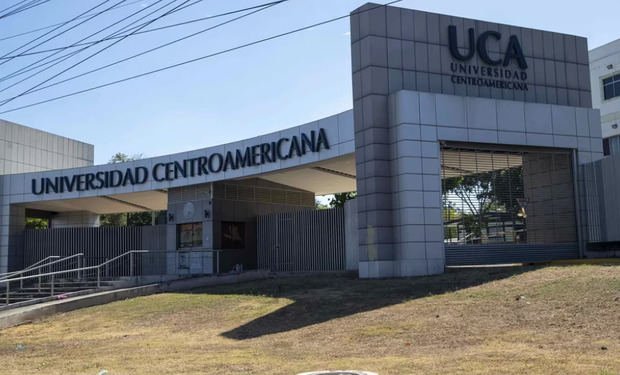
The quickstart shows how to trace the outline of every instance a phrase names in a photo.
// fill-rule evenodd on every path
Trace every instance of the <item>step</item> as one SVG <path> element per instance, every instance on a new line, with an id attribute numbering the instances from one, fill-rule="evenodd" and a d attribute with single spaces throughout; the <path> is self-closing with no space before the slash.
<path id="1" fill-rule="evenodd" d="M 96 286 L 68 287 L 69 286 L 60 287 L 56 286 L 52 289 L 54 289 L 54 294 L 64 293 L 67 292 L 84 290 L 91 289 L 97 289 Z M 47 287 L 43 288 L 42 286 L 41 291 L 51 292 L 51 288 Z"/>
<path id="2" fill-rule="evenodd" d="M 11 292 L 9 296 L 10 298 L 17 297 L 29 297 L 36 298 L 43 297 L 51 295 L 51 291 L 43 291 L 42 289 L 41 293 L 25 292 L 16 291 L 18 292 Z M 6 294 L 2 294 L 4 295 L 0 295 L 0 300 L 6 297 Z"/>
<path id="3" fill-rule="evenodd" d="M 83 286 L 87 287 L 96 286 L 98 282 L 94 281 L 91 281 L 93 282 L 77 282 L 53 283 L 54 287 L 65 287 L 63 286 L 72 287 L 78 287 Z M 114 283 L 109 281 L 103 282 L 103 281 L 99 283 L 101 284 L 99 285 L 113 285 Z M 49 287 L 53 284 L 51 283 L 41 283 L 41 287 Z M 38 287 L 38 284 L 36 284 L 35 287 Z"/>

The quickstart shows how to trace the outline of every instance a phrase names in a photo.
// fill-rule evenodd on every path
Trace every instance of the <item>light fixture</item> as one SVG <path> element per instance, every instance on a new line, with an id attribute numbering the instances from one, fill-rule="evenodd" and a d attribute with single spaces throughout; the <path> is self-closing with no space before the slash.
<path id="1" fill-rule="evenodd" d="M 608 70 L 614 69 L 613 68 L 613 64 L 610 64 L 606 66 Z"/>
<path id="2" fill-rule="evenodd" d="M 618 124 L 614 124 L 612 125 L 611 126 L 612 129 L 617 129 L 618 128 Z"/>

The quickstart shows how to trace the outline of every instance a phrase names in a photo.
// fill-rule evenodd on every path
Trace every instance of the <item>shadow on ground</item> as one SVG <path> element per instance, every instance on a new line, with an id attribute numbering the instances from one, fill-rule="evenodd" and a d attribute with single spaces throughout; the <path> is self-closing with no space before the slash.
<path id="1" fill-rule="evenodd" d="M 293 303 L 222 334 L 225 337 L 238 340 L 257 338 L 266 335 L 294 330 L 319 323 L 424 297 L 451 292 L 532 271 L 540 267 L 504 267 L 502 268 L 483 268 L 454 270 L 441 275 L 403 279 L 373 280 L 360 280 L 353 276 L 330 275 L 277 278 L 230 286 L 221 286 L 191 291 L 192 294 L 206 293 L 211 294 L 233 294 L 256 295 L 292 299 Z"/>

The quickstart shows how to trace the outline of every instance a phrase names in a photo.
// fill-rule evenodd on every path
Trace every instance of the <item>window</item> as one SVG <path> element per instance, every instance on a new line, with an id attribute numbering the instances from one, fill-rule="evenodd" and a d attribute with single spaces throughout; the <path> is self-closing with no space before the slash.
<path id="1" fill-rule="evenodd" d="M 222 249 L 245 249 L 245 223 L 241 222 L 221 222 L 222 244 Z"/>
<path id="2" fill-rule="evenodd" d="M 178 249 L 197 247 L 202 247 L 202 222 L 196 223 L 177 224 L 177 235 Z"/>
<path id="3" fill-rule="evenodd" d="M 620 97 L 620 74 L 616 74 L 616 75 L 603 79 L 603 85 L 604 99 L 607 100 L 617 97 Z"/>

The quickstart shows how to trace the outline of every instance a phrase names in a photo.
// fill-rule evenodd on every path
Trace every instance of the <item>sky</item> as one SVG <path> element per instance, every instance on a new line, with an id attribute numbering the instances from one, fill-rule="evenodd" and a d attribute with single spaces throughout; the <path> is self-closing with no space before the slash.
<path id="1" fill-rule="evenodd" d="M 352 108 L 349 20 L 345 19 L 333 23 L 142 78 L 37 106 L 1 114 L 0 118 L 89 143 L 95 144 L 95 164 L 105 163 L 117 152 L 148 157 L 191 150 L 234 141 L 305 123 Z M 6 110 L 91 87 L 219 51 L 293 29 L 347 14 L 365 2 L 349 0 L 290 0 L 247 17 L 138 58 L 59 85 L 24 96 L 0 106 L 0 111 Z M 396 6 L 578 35 L 588 37 L 590 49 L 620 38 L 618 19 L 620 4 L 619 0 L 558 1 L 522 0 L 518 2 L 502 2 L 487 0 L 454 1 L 402 0 Z M 5 55 L 51 29 L 2 40 L 13 35 L 69 20 L 104 0 L 50 0 L 43 5 L 0 20 L 0 56 Z M 54 79 L 50 83 L 82 73 L 203 29 L 234 17 L 227 16 L 180 27 L 129 37 Z M 121 5 L 32 50 L 36 51 L 69 45 L 141 9 L 143 15 L 173 0 L 125 0 Z M 152 28 L 258 5 L 270 0 L 239 1 L 203 0 L 195 5 L 159 20 L 146 27 Z M 5 88 L 37 71 L 0 82 L 0 101 L 24 92 L 111 43 L 107 42 L 86 50 L 62 63 L 11 88 Z M 38 54 L 12 59 L 0 66 L 1 78 L 48 55 Z M 96 40 L 120 28 L 139 16 L 128 20 L 87 40 Z M 20 0 L 0 0 L 0 10 L 13 5 Z M 110 0 L 96 10 L 112 6 L 122 0 Z M 176 0 L 168 9 L 186 0 Z M 45 36 L 29 46 L 45 41 Z"/>

